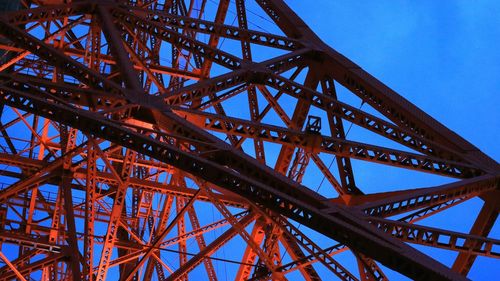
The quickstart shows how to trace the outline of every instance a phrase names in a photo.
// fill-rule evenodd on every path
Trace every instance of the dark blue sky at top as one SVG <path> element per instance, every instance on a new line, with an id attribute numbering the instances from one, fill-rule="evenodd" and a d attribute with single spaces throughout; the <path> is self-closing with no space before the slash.
<path id="1" fill-rule="evenodd" d="M 411 1 L 395 0 L 286 0 L 287 4 L 328 44 L 352 60 L 377 78 L 496 160 L 500 161 L 500 152 L 497 144 L 500 139 L 500 119 L 497 112 L 500 106 L 500 0 L 415 0 Z M 360 187 L 367 193 L 384 191 L 385 186 L 389 189 L 432 186 L 438 184 L 439 180 L 426 174 L 409 182 L 405 176 L 410 175 L 398 168 L 381 175 L 378 168 L 358 161 L 355 165 L 356 180 Z M 448 229 L 467 232 L 481 204 L 480 199 L 464 204 L 450 212 L 425 222 L 426 225 L 439 226 L 444 223 Z M 492 276 L 500 275 L 498 260 L 479 258 L 468 277 L 474 280 L 493 280 Z M 426 253 L 449 265 L 453 262 L 455 255 L 450 255 L 440 250 L 430 250 L 426 248 Z M 305 178 L 305 184 L 313 189 L 318 186 L 318 177 Z M 498 222 L 489 236 L 500 238 L 500 227 Z M 217 267 L 218 273 L 227 270 L 225 265 Z M 252 12 L 263 16 L 263 11 L 253 8 Z M 320 192 L 328 197 L 328 192 L 325 186 Z M 314 241 L 320 244 L 331 245 L 329 241 Z M 370 144 L 372 139 L 356 139 Z M 400 280 L 400 276 L 389 273 L 389 276 Z M 225 253 L 215 253 L 216 257 L 225 257 Z M 370 185 L 381 189 L 366 190 Z M 234 23 L 235 16 L 233 12 L 229 20 Z M 348 268 L 356 270 L 355 264 L 350 264 Z M 363 137 L 353 132 L 350 137 Z M 265 20 L 261 26 L 267 28 Z M 215 6 L 212 0 L 209 5 Z"/>
<path id="2" fill-rule="evenodd" d="M 310 1 L 286 0 L 287 4 L 327 43 L 436 119 L 472 143 L 495 160 L 499 162 L 500 118 L 498 113 L 500 106 L 500 1 L 400 1 L 386 0 L 374 1 L 320 0 Z M 440 226 L 458 231 L 467 232 L 481 206 L 480 200 L 472 200 L 455 209 L 422 224 Z M 478 258 L 468 277 L 474 280 L 491 280 L 500 275 L 498 259 Z M 444 251 L 425 248 L 426 253 L 450 266 L 455 256 Z M 393 173 L 390 180 L 382 179 L 390 184 L 400 181 L 404 184 L 409 181 L 402 174 Z M 498 238 L 500 234 L 498 220 L 489 236 Z M 435 179 L 431 178 L 427 186 L 431 186 Z M 363 178 L 358 178 L 358 183 L 364 184 Z M 381 175 L 366 175 L 376 178 Z M 426 182 L 426 177 L 418 182 Z"/>
<path id="3" fill-rule="evenodd" d="M 475 1 L 464 0 L 460 1 L 395 1 L 391 0 L 373 1 L 322 0 L 308 1 L 288 0 L 286 1 L 323 40 L 435 118 L 471 142 L 483 151 L 498 161 L 500 154 L 497 145 L 500 138 L 500 120 L 498 113 L 500 102 L 500 2 L 491 0 Z"/>

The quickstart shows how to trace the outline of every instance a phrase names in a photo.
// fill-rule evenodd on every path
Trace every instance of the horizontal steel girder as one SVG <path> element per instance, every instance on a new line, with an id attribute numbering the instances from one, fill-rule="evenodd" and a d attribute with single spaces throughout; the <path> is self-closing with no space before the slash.
<path id="1" fill-rule="evenodd" d="M 281 179 L 269 178 L 264 171 L 254 170 L 250 172 L 256 176 L 264 172 L 261 183 L 212 162 L 187 153 L 169 145 L 144 136 L 105 120 L 94 114 L 54 103 L 26 93 L 16 93 L 15 95 L 2 91 L 1 95 L 6 104 L 27 111 L 32 112 L 81 130 L 96 137 L 101 137 L 113 142 L 118 142 L 136 151 L 162 161 L 243 196 L 247 199 L 270 208 L 310 227 L 371 257 L 410 276 L 434 278 L 463 279 L 460 275 L 453 273 L 447 268 L 407 246 L 382 236 L 369 227 L 359 224 L 359 220 L 334 205 L 329 208 L 338 209 L 328 215 L 310 204 L 324 199 L 314 199 L 302 189 L 295 186 L 292 190 L 287 183 L 280 184 Z M 235 168 L 243 163 L 233 162 L 231 166 Z M 271 186 L 264 185 L 266 177 L 270 181 Z M 432 269 L 423 264 L 433 264 Z M 325 227 L 325 221 L 330 222 L 328 227 Z M 239 160 L 243 160 L 240 156 L 236 156 Z M 301 202 L 294 198 L 302 198 Z M 246 163 L 245 168 L 251 168 Z M 330 207 L 325 204 L 324 208 Z"/>

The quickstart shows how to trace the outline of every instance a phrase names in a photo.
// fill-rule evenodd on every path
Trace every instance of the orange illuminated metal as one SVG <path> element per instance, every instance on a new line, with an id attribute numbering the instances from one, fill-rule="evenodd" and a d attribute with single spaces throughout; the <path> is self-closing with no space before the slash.
<path id="1" fill-rule="evenodd" d="M 238 280 L 285 280 L 295 272 L 305 280 L 388 280 L 385 267 L 417 280 L 465 280 L 477 256 L 500 258 L 500 240 L 488 236 L 498 215 L 500 168 L 496 162 L 320 40 L 282 0 L 190 1 L 177 0 L 85 1 L 9 1 L 0 15 L 0 165 L 0 229 L 1 257 L 0 280 L 216 280 L 228 277 Z M 355 182 L 357 175 L 351 160 L 367 161 L 377 165 L 411 170 L 422 176 L 432 174 L 455 179 L 452 183 L 437 186 L 367 194 Z M 469 234 L 419 224 L 427 218 L 474 198 L 485 201 Z M 459 254 L 451 268 L 411 247 L 408 243 L 450 250 Z M 356 141 L 347 138 L 349 124 L 398 144 L 402 149 L 381 146 L 368 139 Z M 337 86 L 344 87 L 374 110 L 367 110 L 338 99 Z M 353 272 L 337 254 L 349 251 L 360 272 Z M 254 30 L 252 21 L 266 17 L 270 32 Z M 323 182 L 331 187 L 328 198 L 317 191 Z M 232 276 L 220 273 L 222 267 L 227 268 Z"/>

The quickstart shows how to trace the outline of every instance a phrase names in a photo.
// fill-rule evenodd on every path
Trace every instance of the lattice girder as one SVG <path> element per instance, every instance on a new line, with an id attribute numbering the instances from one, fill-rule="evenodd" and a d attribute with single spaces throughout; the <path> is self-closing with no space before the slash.
<path id="1" fill-rule="evenodd" d="M 0 201 L 0 257 L 6 264 L 0 270 L 0 279 L 102 280 L 118 278 L 125 280 L 216 280 L 221 277 L 216 267 L 238 264 L 232 271 L 238 280 L 287 279 L 295 270 L 306 280 L 336 277 L 342 280 L 386 280 L 385 267 L 417 280 L 464 280 L 477 255 L 499 259 L 499 240 L 488 236 L 499 211 L 498 193 L 500 178 L 499 164 L 324 43 L 282 0 L 190 1 L 58 1 L 23 1 L 17 10 L 0 13 L 0 99 L 0 157 L 2 185 Z M 432 174 L 461 180 L 434 187 L 367 194 L 357 184 L 355 160 L 414 171 L 418 175 Z M 425 219 L 475 198 L 486 201 L 470 233 L 425 226 Z M 445 249 L 460 253 L 451 269 L 406 243 Z M 348 133 L 353 125 L 388 141 L 381 145 L 371 139 L 351 140 Z M 362 107 L 340 100 L 334 88 L 343 87 L 363 101 Z M 327 179 L 337 197 L 326 196 L 309 185 Z M 269 31 L 253 30 L 253 19 L 266 19 Z M 351 268 L 350 262 L 334 256 L 343 252 L 349 253 L 359 268 Z M 314 131 L 306 125 L 308 118 L 316 121 Z M 229 256 L 220 259 L 221 251 Z"/>

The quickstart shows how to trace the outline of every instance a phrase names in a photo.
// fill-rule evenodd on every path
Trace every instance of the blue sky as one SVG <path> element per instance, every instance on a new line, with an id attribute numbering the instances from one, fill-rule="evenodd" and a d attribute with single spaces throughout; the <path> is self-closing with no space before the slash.
<path id="1" fill-rule="evenodd" d="M 313 5 L 308 1 L 288 0 L 287 2 L 323 40 L 438 120 L 468 140 L 495 159 L 500 159 L 500 152 L 497 148 L 497 143 L 500 138 L 500 119 L 496 114 L 500 104 L 499 92 L 500 88 L 500 53 L 498 49 L 500 42 L 500 3 L 496 1 L 383 1 L 346 1 L 316 0 Z"/>
<path id="2" fill-rule="evenodd" d="M 340 1 L 323 0 L 308 1 L 290 0 L 286 1 L 323 40 L 419 107 L 473 144 L 496 160 L 500 160 L 500 152 L 497 145 L 500 138 L 500 118 L 498 118 L 500 81 L 500 53 L 498 49 L 500 42 L 500 3 L 496 1 Z M 454 230 L 467 231 L 481 204 L 480 200 L 466 203 L 461 207 L 426 223 L 438 226 L 446 220 L 447 226 Z M 491 280 L 492 276 L 498 275 L 498 260 L 490 259 L 478 259 L 468 277 L 474 280 Z M 427 252 L 448 264 L 452 263 L 454 256 L 441 250 Z M 497 223 L 490 236 L 499 237 L 500 230 Z M 401 177 L 394 177 L 392 181 L 405 180 Z"/>
<path id="3" fill-rule="evenodd" d="M 500 154 L 497 144 L 500 139 L 500 123 L 497 112 L 500 105 L 498 94 L 500 87 L 500 54 L 498 50 L 500 38 L 500 4 L 496 1 L 449 1 L 441 0 L 407 1 L 381 0 L 377 1 L 317 0 L 313 1 L 295 0 L 285 0 L 325 42 L 349 58 L 432 116 L 471 142 L 499 162 Z M 357 183 L 364 191 L 369 193 L 392 189 L 432 186 L 448 179 L 421 174 L 408 180 L 415 173 L 395 168 L 386 174 L 378 165 L 354 162 Z M 438 226 L 444 222 L 449 229 L 467 232 L 481 205 L 480 200 L 471 200 L 457 208 L 425 221 L 426 225 Z M 490 280 L 494 273 L 498 274 L 498 260 L 479 258 L 468 277 L 474 280 Z M 452 264 L 455 255 L 445 251 L 419 248 L 448 265 Z M 313 174 L 303 182 L 313 189 L 318 185 L 318 178 Z M 354 130 L 349 137 L 370 143 L 373 139 L 359 139 L 364 135 Z M 497 223 L 490 236 L 500 238 L 500 227 Z M 332 242 L 316 234 L 322 240 L 315 240 L 318 244 L 330 246 Z M 273 29 L 264 22 L 257 28 L 251 25 L 253 29 Z M 241 246 L 236 239 L 226 250 Z M 324 185 L 320 192 L 328 197 L 328 188 Z M 399 280 L 403 277 L 388 272 L 389 276 Z M 225 258 L 226 253 L 222 251 L 214 255 Z M 227 269 L 225 265 L 217 268 L 220 273 Z M 208 216 L 214 217 L 213 209 L 206 212 Z M 228 17 L 229 23 L 233 22 L 234 13 Z M 258 15 L 263 15 L 263 11 L 254 9 Z M 353 269 L 356 273 L 355 264 L 349 264 Z M 224 44 L 231 44 L 228 39 Z M 220 279 L 225 280 L 221 273 Z"/>

